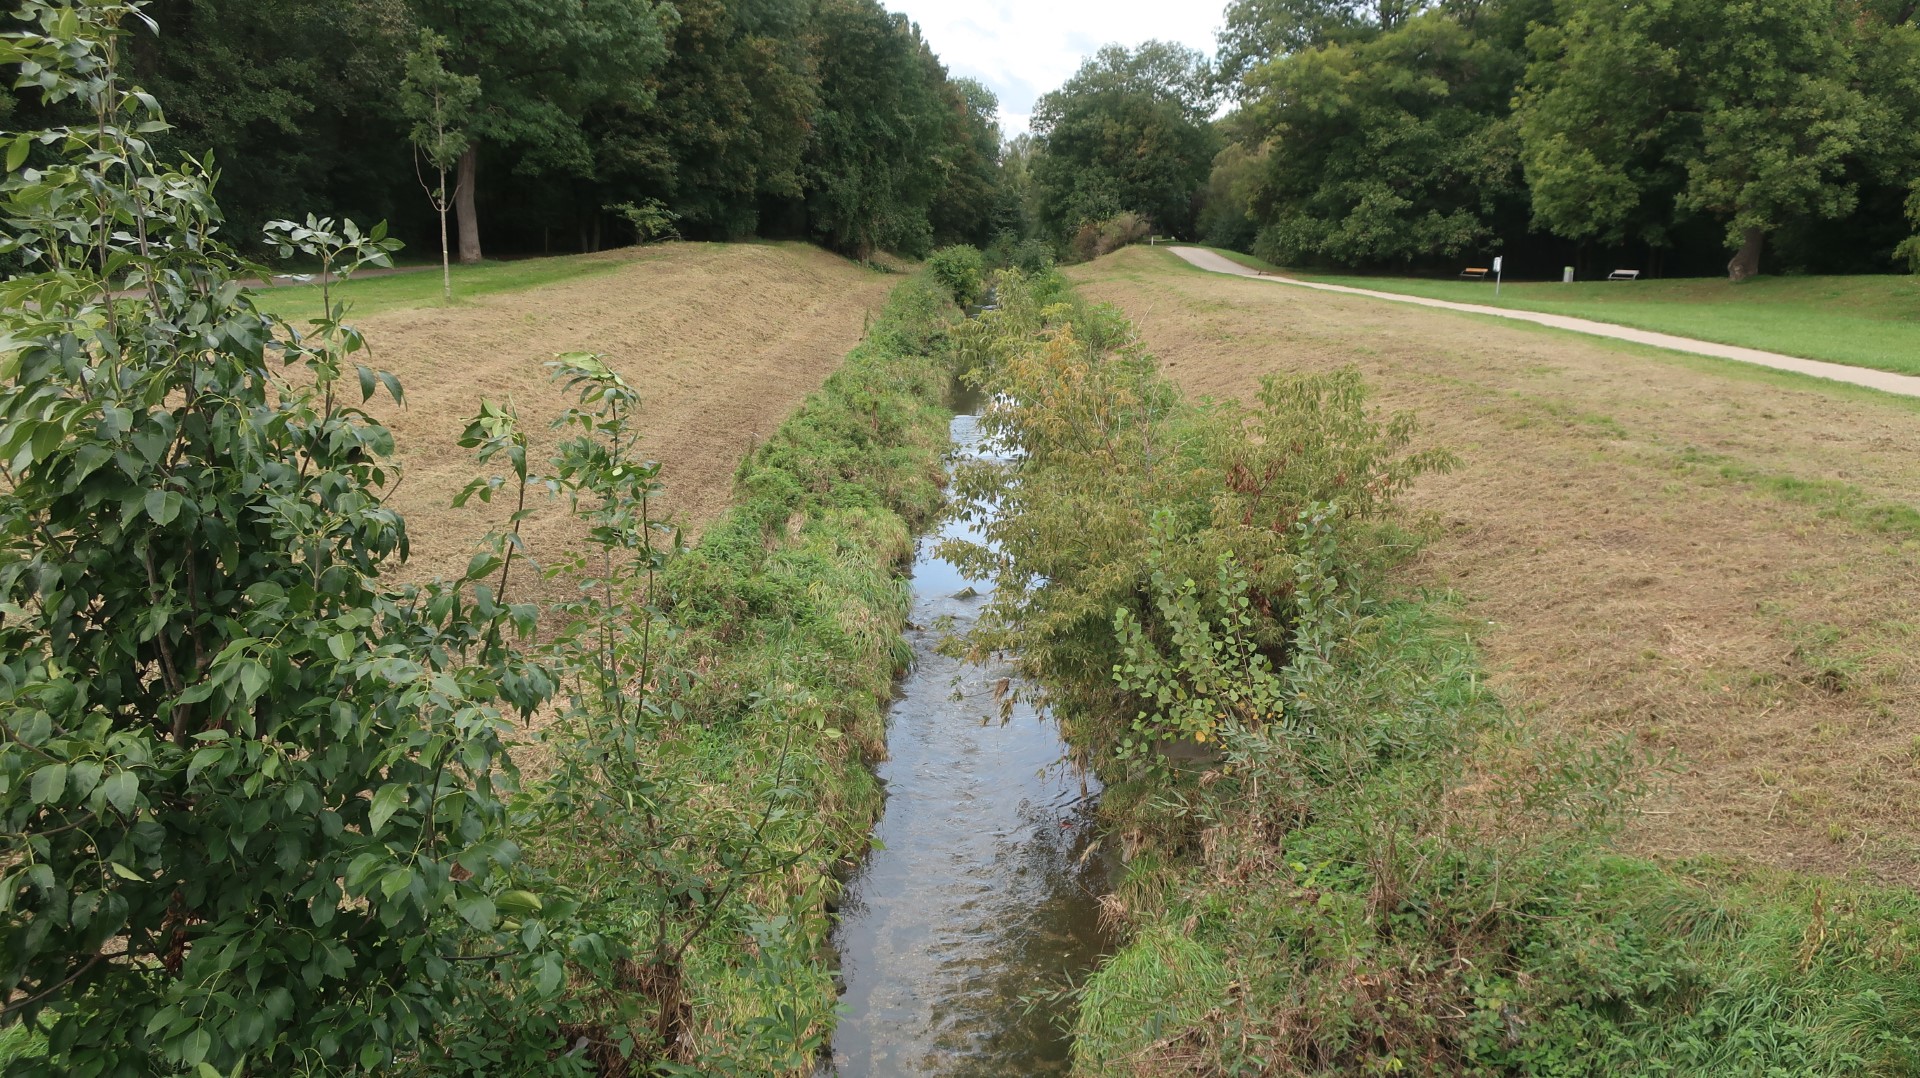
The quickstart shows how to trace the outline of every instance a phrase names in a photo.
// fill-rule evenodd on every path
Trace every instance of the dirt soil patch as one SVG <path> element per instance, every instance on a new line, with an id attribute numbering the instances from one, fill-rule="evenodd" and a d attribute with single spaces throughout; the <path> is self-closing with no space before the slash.
<path id="1" fill-rule="evenodd" d="M 1920 403 L 1750 367 L 1466 316 L 1205 274 L 1162 252 L 1133 249 L 1073 271 L 1084 295 L 1124 308 L 1170 375 L 1194 396 L 1247 396 L 1265 374 L 1357 367 L 1384 409 L 1416 411 L 1426 443 L 1454 449 L 1466 464 L 1457 474 L 1426 479 L 1412 500 L 1438 519 L 1440 535 L 1405 573 L 1409 585 L 1455 589 L 1484 630 L 1478 639 L 1505 699 L 1531 720 L 1594 736 L 1630 733 L 1648 745 L 1675 751 L 1682 765 L 1628 833 L 1629 846 L 1658 855 L 1726 854 L 1792 867 L 1920 883 L 1920 661 L 1915 583 L 1920 572 Z"/>
<path id="2" fill-rule="evenodd" d="M 450 501 L 474 477 L 504 471 L 504 460 L 484 469 L 456 441 L 483 399 L 513 403 L 541 454 L 554 443 L 547 426 L 570 402 L 550 381 L 546 363 L 559 352 L 602 352 L 642 393 L 643 450 L 663 463 L 664 506 L 693 536 L 730 504 L 734 472 L 745 453 L 772 431 L 837 368 L 897 280 L 804 245 L 673 244 L 602 255 L 622 264 L 610 272 L 517 292 L 488 295 L 455 307 L 382 312 L 358 322 L 373 349 L 370 365 L 396 373 L 407 393 L 407 407 L 378 409 L 395 433 L 404 477 L 391 503 L 407 518 L 414 552 L 405 576 L 418 579 L 462 573 L 489 529 L 501 525 L 512 506 L 472 504 L 455 511 Z M 578 532 L 560 506 L 550 504 L 524 527 L 530 549 L 551 558 Z M 550 599 L 552 590 L 524 575 L 518 594 Z"/>

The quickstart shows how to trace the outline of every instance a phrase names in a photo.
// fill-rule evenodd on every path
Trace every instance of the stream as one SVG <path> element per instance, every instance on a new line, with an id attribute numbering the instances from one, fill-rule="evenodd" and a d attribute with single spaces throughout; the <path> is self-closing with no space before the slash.
<path id="1" fill-rule="evenodd" d="M 1096 925 L 1103 863 L 1089 852 L 1098 784 L 1065 763 L 1066 747 L 1046 716 L 1019 705 L 1003 725 L 993 686 L 1012 672 L 1005 666 L 967 666 L 934 650 L 946 634 L 964 631 L 986 604 L 992 584 L 967 578 L 931 552 L 941 537 L 979 537 L 963 523 L 951 521 L 939 535 L 923 539 L 912 575 L 914 603 L 908 631 L 916 662 L 899 688 L 889 719 L 889 760 L 877 768 L 888 795 L 875 835 L 881 844 L 849 880 L 836 937 L 846 986 L 829 1072 L 841 1078 L 1065 1074 L 1069 1062 L 1071 1012 L 1052 995 L 1092 970 L 1106 941 Z M 958 455 L 979 452 L 978 417 L 960 414 L 950 428 Z"/>

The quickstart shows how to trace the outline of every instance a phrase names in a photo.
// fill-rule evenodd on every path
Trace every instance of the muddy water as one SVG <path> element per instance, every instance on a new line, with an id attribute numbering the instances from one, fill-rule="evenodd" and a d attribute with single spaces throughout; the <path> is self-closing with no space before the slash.
<path id="1" fill-rule="evenodd" d="M 1048 997 L 1093 968 L 1103 942 L 1096 925 L 1099 858 L 1086 856 L 1096 784 L 1063 764 L 1064 747 L 1050 721 L 1022 706 L 1003 725 L 993 689 L 1010 670 L 962 665 L 935 652 L 941 638 L 976 619 L 991 589 L 989 582 L 964 579 L 952 565 L 932 555 L 932 539 L 924 540 L 912 579 L 915 598 L 910 635 L 917 660 L 890 711 L 889 760 L 879 768 L 888 798 L 876 835 L 882 845 L 851 880 L 837 938 L 847 987 L 833 1051 L 833 1072 L 842 1078 L 1064 1074 L 1071 1046 L 1063 1027 L 1072 1016 Z M 959 416 L 952 425 L 958 452 L 978 451 L 975 417 Z M 943 535 L 968 534 L 955 523 Z"/>

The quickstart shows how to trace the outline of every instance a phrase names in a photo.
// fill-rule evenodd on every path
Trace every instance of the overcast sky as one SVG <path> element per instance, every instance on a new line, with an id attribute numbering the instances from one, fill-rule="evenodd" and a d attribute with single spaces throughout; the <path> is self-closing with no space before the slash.
<path id="1" fill-rule="evenodd" d="M 952 0 L 882 0 L 889 9 L 905 14 L 920 25 L 923 35 L 953 75 L 977 79 L 993 90 L 1000 100 L 1002 125 L 1008 138 L 1026 130 L 1035 99 L 1069 79 L 1084 58 L 1109 42 L 1132 46 L 1151 39 L 1175 41 L 1211 54 L 1215 47 L 1215 32 L 1223 20 L 1225 0 L 975 0 L 963 3 Z"/>

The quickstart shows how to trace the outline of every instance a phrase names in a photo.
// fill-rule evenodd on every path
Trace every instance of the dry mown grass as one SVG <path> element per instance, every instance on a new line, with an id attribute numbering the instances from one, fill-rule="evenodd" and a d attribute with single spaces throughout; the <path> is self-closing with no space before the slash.
<path id="1" fill-rule="evenodd" d="M 1920 882 L 1920 659 L 1915 652 L 1914 586 L 1920 542 L 1920 404 L 1785 375 L 1468 317 L 1201 273 L 1163 253 L 1132 249 L 1074 272 L 1084 295 L 1121 305 L 1174 379 L 1191 395 L 1244 395 L 1267 373 L 1358 366 L 1385 408 L 1418 412 L 1426 442 L 1455 449 L 1467 465 L 1456 475 L 1426 480 L 1412 501 L 1437 516 L 1443 531 L 1406 575 L 1412 585 L 1457 589 L 1484 626 L 1479 642 L 1504 694 L 1528 716 L 1594 735 L 1623 731 L 1678 753 L 1684 764 L 1629 836 L 1636 848 L 1658 854 L 1726 853 L 1804 869 L 1862 870 L 1887 879 Z"/>
<path id="2" fill-rule="evenodd" d="M 450 508 L 453 497 L 484 469 L 456 441 L 482 398 L 512 401 L 543 450 L 548 422 L 570 403 L 543 365 L 559 352 L 602 352 L 643 394 L 644 451 L 665 463 L 663 505 L 694 534 L 729 505 L 734 471 L 750 445 L 770 432 L 831 374 L 862 335 L 868 314 L 882 303 L 893 280 L 821 251 L 802 246 L 671 244 L 602 255 L 625 264 L 615 271 L 522 291 L 483 296 L 461 306 L 388 311 L 358 321 L 374 352 L 369 364 L 396 373 L 409 395 L 406 409 L 381 408 L 397 440 L 404 478 L 392 502 L 407 518 L 414 551 L 407 575 L 418 578 L 461 573 L 485 532 L 505 518 L 512 506 L 471 504 L 461 511 Z M 573 526 L 560 505 L 550 505 L 524 529 L 534 553 L 564 548 Z M 522 577 L 539 599 L 553 595 Z"/>

